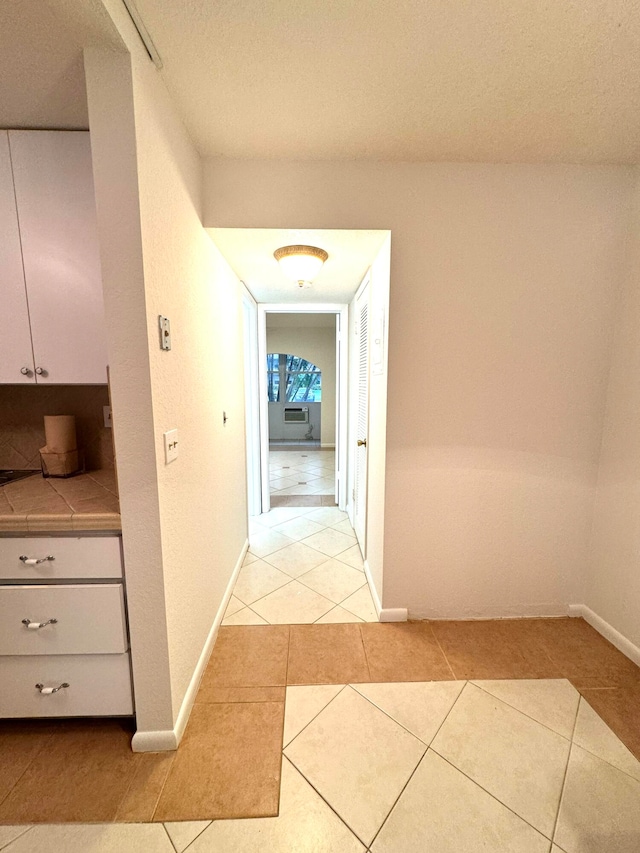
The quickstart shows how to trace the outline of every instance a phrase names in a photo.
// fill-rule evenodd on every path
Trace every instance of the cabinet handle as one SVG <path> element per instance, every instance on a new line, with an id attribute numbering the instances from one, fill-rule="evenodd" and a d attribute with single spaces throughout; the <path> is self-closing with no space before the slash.
<path id="1" fill-rule="evenodd" d="M 35 622 L 27 618 L 22 620 L 22 622 L 28 629 L 33 630 L 37 630 L 51 624 L 57 624 L 58 622 L 57 618 L 52 618 L 44 622 Z"/>
<path id="2" fill-rule="evenodd" d="M 35 372 L 38 375 L 46 375 L 46 370 L 41 367 L 36 367 Z"/>
<path id="3" fill-rule="evenodd" d="M 55 559 L 54 555 L 49 555 L 43 558 L 30 558 L 24 555 L 19 556 L 19 560 L 23 562 L 24 565 L 29 566 L 38 565 L 44 562 L 50 561 L 54 561 Z"/>
<path id="4" fill-rule="evenodd" d="M 22 375 L 27 376 L 31 375 L 31 371 L 28 367 L 24 366 L 26 367 L 22 367 L 20 371 Z"/>
<path id="5" fill-rule="evenodd" d="M 54 694 L 58 692 L 62 689 L 69 688 L 70 686 L 68 682 L 63 682 L 57 687 L 46 687 L 41 683 L 37 683 L 35 686 L 41 694 L 46 695 Z"/>

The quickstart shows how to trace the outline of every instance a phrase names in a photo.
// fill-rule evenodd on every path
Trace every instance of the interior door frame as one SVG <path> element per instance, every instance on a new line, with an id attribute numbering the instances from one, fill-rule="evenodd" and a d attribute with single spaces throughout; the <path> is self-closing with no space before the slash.
<path id="1" fill-rule="evenodd" d="M 261 467 L 260 418 L 258 388 L 259 381 L 258 364 L 258 304 L 248 289 L 243 284 L 242 301 L 244 343 L 245 411 L 246 470 L 247 488 L 247 509 L 249 517 L 260 515 L 261 510 Z"/>
<path id="2" fill-rule="evenodd" d="M 336 492 L 339 508 L 345 511 L 347 500 L 347 409 L 348 367 L 348 319 L 349 305 L 342 303 L 258 303 L 258 379 L 260 438 L 261 483 L 262 512 L 267 513 L 270 508 L 268 412 L 268 398 L 266 360 L 267 356 L 266 335 L 266 314 L 271 313 L 324 313 L 340 315 L 340 346 L 336 348 L 340 355 L 336 364 Z"/>

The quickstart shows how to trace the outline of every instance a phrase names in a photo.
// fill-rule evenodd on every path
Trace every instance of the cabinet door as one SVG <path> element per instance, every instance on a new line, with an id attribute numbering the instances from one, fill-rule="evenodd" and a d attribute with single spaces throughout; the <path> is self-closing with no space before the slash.
<path id="1" fill-rule="evenodd" d="M 71 383 L 101 384 L 107 382 L 106 368 L 107 364 L 102 289 L 89 133 L 82 131 L 9 131 L 9 135 L 22 247 L 37 382 L 50 384 Z"/>
<path id="2" fill-rule="evenodd" d="M 0 341 L 0 384 L 34 383 L 34 367 L 19 232 L 7 132 L 0 130 L 0 301 L 3 325 Z"/>

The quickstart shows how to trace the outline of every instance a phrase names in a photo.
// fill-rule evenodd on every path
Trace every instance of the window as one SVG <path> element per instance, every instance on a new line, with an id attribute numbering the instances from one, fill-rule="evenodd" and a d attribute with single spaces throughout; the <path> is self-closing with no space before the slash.
<path id="1" fill-rule="evenodd" d="M 290 354 L 270 353 L 267 358 L 268 398 L 269 402 L 292 402 L 296 403 L 307 402 L 321 402 L 321 372 L 319 368 L 302 357 Z M 285 400 L 280 399 L 280 388 L 285 388 Z"/>

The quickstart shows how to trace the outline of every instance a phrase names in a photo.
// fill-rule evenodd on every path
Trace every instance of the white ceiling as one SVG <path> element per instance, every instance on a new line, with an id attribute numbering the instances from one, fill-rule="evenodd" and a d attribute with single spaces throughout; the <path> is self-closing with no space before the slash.
<path id="1" fill-rule="evenodd" d="M 628 163 L 640 161 L 640 17 L 637 0 L 338 0 L 332 2 L 241 0 L 135 0 L 164 62 L 163 75 L 202 154 L 212 157 L 327 159 L 355 158 L 428 161 Z"/>
<path id="2" fill-rule="evenodd" d="M 30 128 L 88 128 L 87 104 L 81 44 L 44 0 L 0 0 L 0 126 Z"/>
<path id="3" fill-rule="evenodd" d="M 354 295 L 365 274 L 388 235 L 388 231 L 344 230 L 258 229 L 238 229 L 208 228 L 208 233 L 239 278 L 243 281 L 258 302 L 291 303 L 348 303 Z M 311 287 L 301 288 L 283 275 L 272 253 L 279 247 L 292 244 L 315 245 L 329 252 L 329 257 Z"/>

